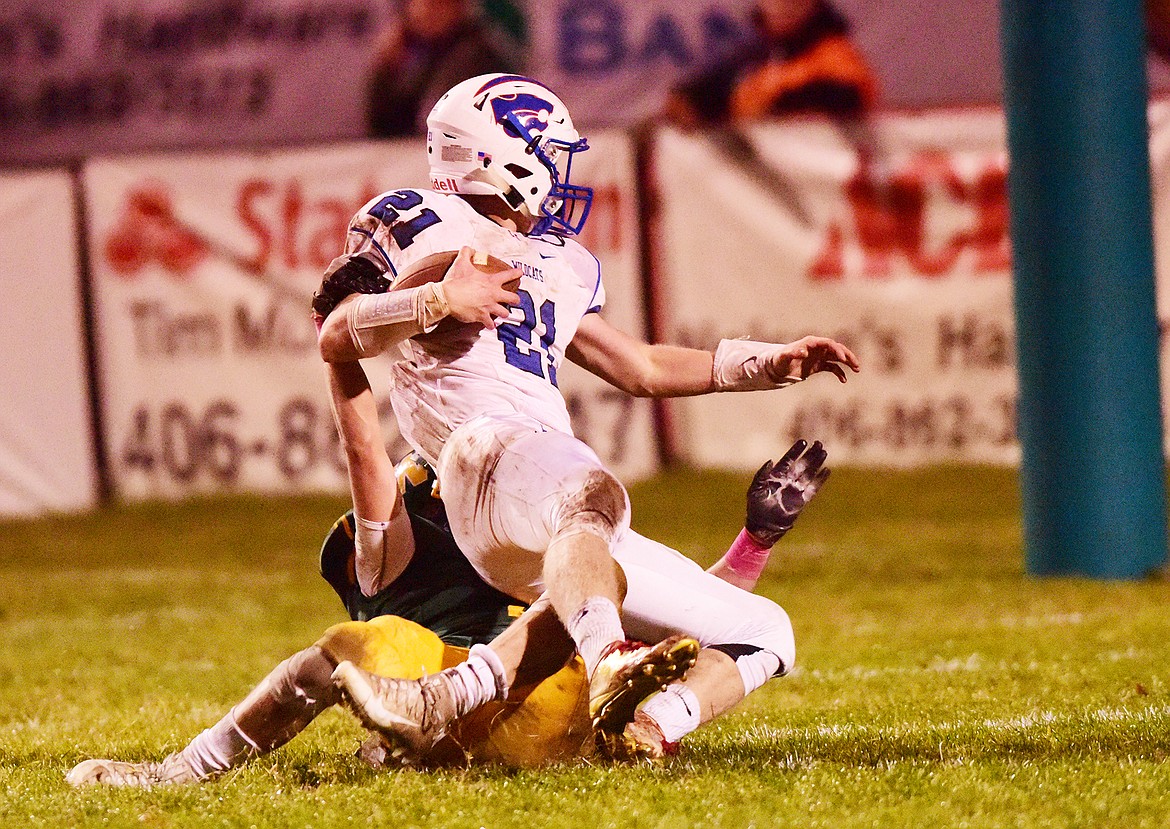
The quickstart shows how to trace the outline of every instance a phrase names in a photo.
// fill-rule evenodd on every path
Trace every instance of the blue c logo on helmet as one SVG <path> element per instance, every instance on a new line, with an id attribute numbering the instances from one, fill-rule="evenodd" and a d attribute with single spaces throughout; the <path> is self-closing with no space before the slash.
<path id="1" fill-rule="evenodd" d="M 491 99 L 491 104 L 496 121 L 511 133 L 515 129 L 510 120 L 506 117 L 510 114 L 514 115 L 516 121 L 530 132 L 541 132 L 547 129 L 554 106 L 551 102 L 530 93 L 516 92 L 518 93 L 505 93 Z"/>

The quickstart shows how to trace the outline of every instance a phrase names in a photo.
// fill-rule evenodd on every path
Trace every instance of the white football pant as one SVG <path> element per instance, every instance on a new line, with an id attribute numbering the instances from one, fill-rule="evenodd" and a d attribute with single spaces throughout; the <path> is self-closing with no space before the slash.
<path id="1" fill-rule="evenodd" d="M 562 504 L 580 493 L 588 476 L 607 471 L 594 451 L 573 436 L 544 429 L 537 421 L 522 415 L 478 416 L 455 430 L 445 444 L 437 465 L 443 499 L 456 541 L 472 565 L 491 586 L 531 604 L 543 593 L 542 555 L 555 531 Z M 628 592 L 621 612 L 628 636 L 652 643 L 680 632 L 696 638 L 702 647 L 739 646 L 732 651 L 749 693 L 774 671 L 790 671 L 795 659 L 794 637 L 787 613 L 774 602 L 736 587 L 708 573 L 686 556 L 630 530 L 628 499 L 616 523 L 611 549 L 628 580 Z M 762 677 L 756 679 L 755 661 L 768 666 Z"/>

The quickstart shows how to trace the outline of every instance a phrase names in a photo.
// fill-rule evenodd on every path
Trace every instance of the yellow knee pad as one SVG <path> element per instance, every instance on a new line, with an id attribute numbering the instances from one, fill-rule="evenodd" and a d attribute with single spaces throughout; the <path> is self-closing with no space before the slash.
<path id="1" fill-rule="evenodd" d="M 588 715 L 588 682 L 583 663 L 576 657 L 563 669 L 534 686 L 513 688 L 507 701 L 486 704 L 456 724 L 451 736 L 469 760 L 527 767 L 565 761 L 593 753 L 592 729 Z M 316 644 L 336 662 L 348 660 L 377 675 L 412 679 L 437 672 L 467 659 L 468 650 L 443 643 L 432 631 L 400 617 L 384 616 L 365 622 L 345 622 L 330 627 Z"/>
<path id="2" fill-rule="evenodd" d="M 337 662 L 348 660 L 374 674 L 411 679 L 434 673 L 465 660 L 468 650 L 445 644 L 429 629 L 397 616 L 382 616 L 367 622 L 345 622 L 330 627 L 316 643 Z"/>
<path id="3" fill-rule="evenodd" d="M 588 713 L 588 682 L 583 663 L 575 658 L 565 668 L 534 686 L 511 689 L 508 701 L 484 706 L 459 723 L 454 736 L 472 761 L 499 763 L 512 766 L 530 767 L 565 761 L 590 754 L 593 748 L 592 729 Z"/>

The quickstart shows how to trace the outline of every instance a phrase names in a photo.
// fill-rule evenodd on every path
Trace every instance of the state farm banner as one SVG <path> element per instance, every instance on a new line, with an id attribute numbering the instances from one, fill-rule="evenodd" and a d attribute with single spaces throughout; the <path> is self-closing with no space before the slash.
<path id="1" fill-rule="evenodd" d="M 0 330 L 0 348 L 5 356 L 0 373 L 0 516 L 34 515 L 50 511 L 75 512 L 95 505 L 97 491 L 87 378 L 80 275 L 74 230 L 76 210 L 72 176 L 65 170 L 0 175 L 0 224 L 8 241 L 0 246 L 0 264 L 7 312 Z"/>
<path id="2" fill-rule="evenodd" d="M 94 161 L 83 171 L 89 208 L 102 400 L 111 477 L 120 497 L 138 499 L 227 491 L 284 492 L 345 489 L 344 467 L 337 445 L 307 303 L 325 267 L 341 248 L 350 216 L 372 196 L 389 188 L 426 185 L 426 163 L 421 140 L 260 154 L 176 155 Z M 600 193 L 592 230 L 617 312 L 629 322 L 642 319 L 637 294 L 637 239 L 631 217 L 635 215 L 633 169 L 624 137 L 601 135 L 594 169 Z M 565 393 L 581 414 L 583 433 L 622 475 L 646 474 L 652 446 L 649 415 L 625 418 L 633 405 L 567 379 Z M 386 388 L 387 363 L 367 361 L 376 392 Z M 395 454 L 406 451 L 389 416 L 383 419 Z M 631 285 L 628 304 L 615 301 Z"/>
<path id="3" fill-rule="evenodd" d="M 843 386 L 828 374 L 780 391 L 719 395 L 672 402 L 676 430 L 673 444 L 686 460 L 702 465 L 751 467 L 779 454 L 797 437 L 823 440 L 835 463 L 909 465 L 942 461 L 1013 463 L 1019 457 L 1014 431 L 1015 376 L 1003 117 L 991 111 L 884 117 L 865 129 L 840 128 L 826 122 L 761 125 L 742 137 L 661 133 L 655 163 L 662 200 L 662 321 L 665 340 L 713 348 L 723 336 L 788 342 L 810 333 L 837 337 L 857 352 L 864 369 Z"/>

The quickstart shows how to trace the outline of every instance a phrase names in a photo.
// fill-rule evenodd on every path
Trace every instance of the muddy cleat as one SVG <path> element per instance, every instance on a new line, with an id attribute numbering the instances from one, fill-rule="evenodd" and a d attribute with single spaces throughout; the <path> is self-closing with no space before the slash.
<path id="1" fill-rule="evenodd" d="M 680 746 L 678 742 L 667 741 L 659 726 L 652 717 L 640 710 L 636 710 L 633 720 L 620 735 L 598 731 L 598 749 L 602 756 L 616 762 L 632 763 L 641 761 L 656 762 L 678 754 Z"/>
<path id="2" fill-rule="evenodd" d="M 408 680 L 382 677 L 370 673 L 348 661 L 342 661 L 333 672 L 333 682 L 342 692 L 344 702 L 366 727 L 382 736 L 388 756 L 401 764 L 414 765 L 443 737 L 456 712 L 454 702 L 438 675 L 418 680 Z"/>
<path id="3" fill-rule="evenodd" d="M 668 684 L 682 678 L 695 663 L 700 648 L 696 639 L 675 634 L 652 647 L 629 641 L 613 643 L 604 650 L 590 681 L 589 713 L 595 731 L 619 736 L 633 720 L 636 707 L 651 694 L 664 689 Z"/>
<path id="4" fill-rule="evenodd" d="M 131 762 L 101 759 L 86 760 L 74 767 L 66 776 L 66 782 L 75 787 L 93 784 L 123 787 L 153 788 L 159 786 L 188 783 L 201 779 L 178 754 L 171 754 L 160 762 Z"/>
<path id="5" fill-rule="evenodd" d="M 642 711 L 637 711 L 632 722 L 625 728 L 624 735 L 633 746 L 639 759 L 658 760 L 679 755 L 680 743 L 668 741 L 657 722 L 650 716 Z"/>
<path id="6" fill-rule="evenodd" d="M 396 761 L 391 755 L 391 748 L 379 732 L 371 732 L 354 755 L 360 760 L 374 770 L 400 767 L 402 764 Z"/>

